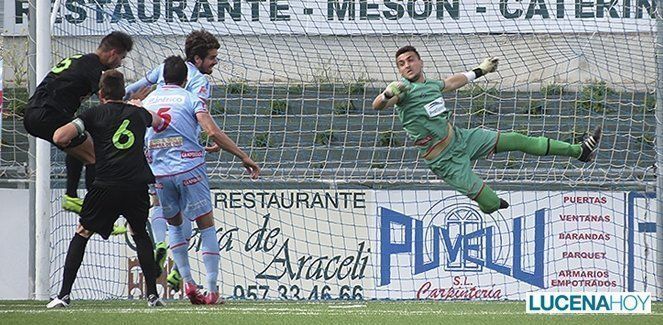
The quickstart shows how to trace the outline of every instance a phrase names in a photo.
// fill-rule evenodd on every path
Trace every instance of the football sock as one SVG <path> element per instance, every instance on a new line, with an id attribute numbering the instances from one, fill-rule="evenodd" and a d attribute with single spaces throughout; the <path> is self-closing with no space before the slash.
<path id="1" fill-rule="evenodd" d="M 168 229 L 167 222 L 163 217 L 162 210 L 162 206 L 155 206 L 150 209 L 150 221 L 153 235 L 155 243 L 165 242 L 166 233 Z"/>
<path id="2" fill-rule="evenodd" d="M 217 282 L 220 256 L 219 255 L 219 247 L 216 235 L 216 229 L 212 226 L 200 231 L 201 236 L 203 260 L 207 275 L 207 284 L 209 292 L 217 292 Z"/>
<path id="3" fill-rule="evenodd" d="M 581 150 L 581 146 L 577 144 L 573 145 L 565 142 L 551 139 L 544 137 L 530 137 L 514 132 L 508 132 L 499 134 L 498 142 L 496 148 L 496 152 L 520 151 L 526 153 L 538 156 L 557 155 L 577 158 L 580 154 Z"/>
<path id="4" fill-rule="evenodd" d="M 152 294 L 157 295 L 156 282 L 156 275 L 157 271 L 153 253 L 153 244 L 145 231 L 144 234 L 132 236 L 136 245 L 137 253 L 141 269 L 144 275 L 146 286 L 147 296 Z"/>
<path id="5" fill-rule="evenodd" d="M 65 159 L 66 173 L 66 195 L 73 197 L 78 197 L 77 192 L 78 187 L 83 167 L 83 163 L 76 158 L 71 155 L 66 155 Z"/>
<path id="6" fill-rule="evenodd" d="M 169 233 L 171 245 L 170 246 L 174 261 L 177 266 L 179 272 L 183 279 L 188 283 L 194 283 L 193 279 L 191 275 L 188 257 L 188 241 L 184 237 L 182 233 L 182 225 L 177 226 L 169 225 Z"/>
<path id="7" fill-rule="evenodd" d="M 84 256 L 86 246 L 89 239 L 84 237 L 77 233 L 76 233 L 70 242 L 64 265 L 63 276 L 63 282 L 58 298 L 62 298 L 71 293 L 72 287 Z"/>

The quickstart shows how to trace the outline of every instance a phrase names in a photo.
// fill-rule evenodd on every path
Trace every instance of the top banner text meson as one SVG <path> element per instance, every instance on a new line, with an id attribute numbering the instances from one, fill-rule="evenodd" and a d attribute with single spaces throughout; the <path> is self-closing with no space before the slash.
<path id="1" fill-rule="evenodd" d="M 103 35 L 109 30 L 123 30 L 143 35 L 184 35 L 194 29 L 205 28 L 221 35 L 290 34 L 325 35 L 390 34 L 511 33 L 544 33 L 649 32 L 655 28 L 655 0 L 471 0 L 467 1 L 451 0 L 185 0 L 62 0 L 53 30 L 55 35 Z M 5 5 L 5 35 L 22 35 L 27 29 L 28 0 L 8 0 Z"/>

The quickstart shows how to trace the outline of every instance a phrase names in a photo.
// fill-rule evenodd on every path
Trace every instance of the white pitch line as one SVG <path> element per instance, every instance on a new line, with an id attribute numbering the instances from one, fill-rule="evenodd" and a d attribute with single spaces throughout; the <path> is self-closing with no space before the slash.
<path id="1" fill-rule="evenodd" d="M 368 305 L 363 305 L 359 304 L 361 305 L 329 305 L 328 308 L 333 309 L 346 309 L 359 308 L 363 308 L 367 306 Z"/>

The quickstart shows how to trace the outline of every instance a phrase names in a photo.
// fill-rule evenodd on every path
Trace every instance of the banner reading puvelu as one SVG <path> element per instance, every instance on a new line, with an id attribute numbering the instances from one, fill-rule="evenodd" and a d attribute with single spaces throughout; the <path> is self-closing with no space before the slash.
<path id="1" fill-rule="evenodd" d="M 124 30 L 137 35 L 184 35 L 194 29 L 205 28 L 219 35 L 301 34 L 312 35 L 425 34 L 485 33 L 537 33 L 652 32 L 655 27 L 654 13 L 656 9 L 656 0 L 498 0 L 315 0 L 113 0 L 88 2 L 81 0 L 63 0 L 58 12 L 53 31 L 56 36 L 101 35 L 111 30 Z M 5 35 L 26 35 L 28 0 L 10 0 L 5 3 Z"/>
<path id="2" fill-rule="evenodd" d="M 583 191 L 561 192 L 505 192 L 500 194 L 510 202 L 511 207 L 488 215 L 481 212 L 475 203 L 453 191 L 379 191 L 375 194 L 378 208 L 379 230 L 373 258 L 379 266 L 379 274 L 376 293 L 366 293 L 373 298 L 394 298 L 396 292 L 399 299 L 466 300 L 507 299 L 523 300 L 527 292 L 543 290 L 552 291 L 596 292 L 655 291 L 656 283 L 648 283 L 647 279 L 655 279 L 654 259 L 645 249 L 654 245 L 650 216 L 642 211 L 654 211 L 652 195 L 632 192 L 599 192 Z"/>

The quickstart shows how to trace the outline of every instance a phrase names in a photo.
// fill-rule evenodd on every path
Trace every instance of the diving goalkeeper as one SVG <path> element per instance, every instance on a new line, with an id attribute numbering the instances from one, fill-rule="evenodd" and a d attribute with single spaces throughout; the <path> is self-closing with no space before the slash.
<path id="1" fill-rule="evenodd" d="M 590 162 L 594 159 L 601 135 L 601 128 L 597 127 L 591 136 L 586 137 L 581 144 L 572 144 L 543 137 L 531 137 L 513 132 L 502 133 L 482 128 L 464 129 L 455 127 L 448 121 L 453 113 L 446 108 L 442 92 L 453 91 L 486 74 L 496 71 L 498 63 L 498 58 L 487 58 L 476 68 L 468 72 L 455 74 L 441 81 L 426 78 L 422 72 L 423 62 L 417 50 L 411 46 L 406 46 L 397 50 L 396 55 L 397 68 L 402 78 L 389 84 L 384 91 L 375 98 L 372 105 L 374 109 L 379 110 L 394 106 L 406 132 L 420 150 L 420 155 L 431 170 L 448 184 L 477 203 L 482 211 L 489 214 L 509 206 L 508 202 L 498 197 L 494 191 L 472 171 L 471 162 L 481 158 L 485 158 L 494 153 L 518 151 L 539 156 L 556 155 L 576 158 L 583 162 Z"/>

